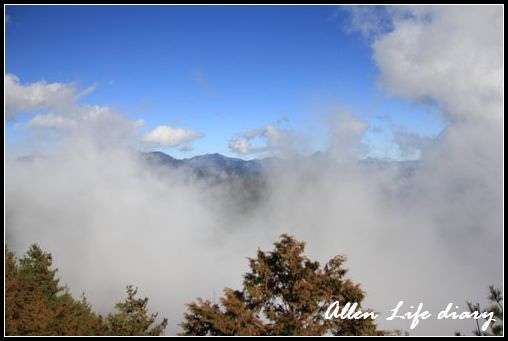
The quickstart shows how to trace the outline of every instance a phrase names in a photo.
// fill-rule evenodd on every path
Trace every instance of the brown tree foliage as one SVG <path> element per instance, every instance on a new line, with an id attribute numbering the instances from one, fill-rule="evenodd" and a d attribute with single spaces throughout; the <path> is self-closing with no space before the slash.
<path id="1" fill-rule="evenodd" d="M 343 266 L 346 257 L 338 256 L 333 258 L 321 269 L 319 262 L 313 261 L 303 255 L 305 244 L 287 235 L 282 235 L 281 240 L 275 243 L 275 251 L 265 252 L 258 250 L 257 257 L 249 260 L 251 270 L 244 275 L 243 290 L 224 289 L 225 296 L 220 299 L 220 304 L 213 304 L 209 301 L 200 299 L 188 305 L 188 309 L 184 316 L 185 320 L 181 325 L 183 330 L 182 335 L 323 335 L 327 334 L 338 335 L 378 335 L 384 333 L 377 330 L 372 319 L 349 320 L 345 319 L 324 319 L 323 315 L 329 304 L 335 301 L 360 303 L 364 298 L 364 293 L 357 284 L 345 278 L 347 271 Z"/>
<path id="2" fill-rule="evenodd" d="M 127 298 L 125 302 L 116 304 L 117 314 L 110 314 L 107 319 L 107 330 L 109 335 L 120 335 L 143 336 L 157 336 L 163 333 L 167 325 L 168 321 L 164 318 L 160 324 L 155 323 L 158 313 L 153 314 L 149 314 L 147 307 L 148 302 L 148 298 L 136 298 L 137 288 L 133 288 L 132 286 L 127 286 Z"/>
<path id="3" fill-rule="evenodd" d="M 137 290 L 127 286 L 127 298 L 124 303 L 116 304 L 117 311 L 105 319 L 92 310 L 84 295 L 81 300 L 74 299 L 66 288 L 60 286 L 59 280 L 56 276 L 57 269 L 52 269 L 52 256 L 36 245 L 32 245 L 26 255 L 18 261 L 13 252 L 6 249 L 5 258 L 5 331 L 6 335 L 162 335 L 167 324 L 166 318 L 159 324 L 155 324 L 156 314 L 149 315 L 147 309 L 148 298 L 139 299 L 135 298 Z"/>

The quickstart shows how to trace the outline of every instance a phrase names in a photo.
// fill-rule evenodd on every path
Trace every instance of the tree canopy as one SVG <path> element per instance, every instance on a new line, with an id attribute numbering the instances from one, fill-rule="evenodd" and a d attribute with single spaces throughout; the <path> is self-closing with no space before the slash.
<path id="1" fill-rule="evenodd" d="M 116 304 L 116 312 L 109 314 L 106 319 L 94 312 L 84 296 L 79 300 L 74 299 L 67 288 L 60 286 L 59 280 L 56 276 L 57 269 L 52 269 L 52 256 L 34 244 L 30 248 L 24 257 L 17 261 L 14 253 L 6 249 L 5 256 L 5 329 L 6 335 L 161 335 L 166 327 L 168 321 L 164 318 L 161 323 L 156 323 L 157 314 L 149 314 L 147 308 L 148 298 L 139 299 L 135 297 L 137 290 L 131 286 L 127 286 L 127 297 L 125 302 Z"/>
<path id="2" fill-rule="evenodd" d="M 250 271 L 244 275 L 243 288 L 239 290 L 225 289 L 219 305 L 199 298 L 195 302 L 188 304 L 188 309 L 184 316 L 185 320 L 181 325 L 183 330 L 182 335 L 356 335 L 378 335 L 384 333 L 376 329 L 373 319 L 332 319 L 326 320 L 323 316 L 329 304 L 335 301 L 361 303 L 365 294 L 358 285 L 345 277 L 347 270 L 342 266 L 347 259 L 343 256 L 337 256 L 328 261 L 322 268 L 317 261 L 311 260 L 303 254 L 306 245 L 285 233 L 275 245 L 274 251 L 266 252 L 258 250 L 256 257 L 249 259 Z"/>

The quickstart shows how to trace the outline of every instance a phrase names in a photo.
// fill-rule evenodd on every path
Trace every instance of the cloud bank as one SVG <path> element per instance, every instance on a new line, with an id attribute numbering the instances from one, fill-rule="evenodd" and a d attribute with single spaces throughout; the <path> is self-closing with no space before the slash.
<path id="1" fill-rule="evenodd" d="M 81 93 L 77 93 L 74 84 L 54 83 L 49 83 L 42 81 L 27 85 L 23 85 L 15 75 L 9 74 L 4 74 L 5 100 L 6 120 L 14 120 L 17 114 L 30 111 L 48 109 L 48 110 L 65 111 L 72 107 L 78 99 L 89 92 L 93 91 L 93 87 L 86 89 Z"/>

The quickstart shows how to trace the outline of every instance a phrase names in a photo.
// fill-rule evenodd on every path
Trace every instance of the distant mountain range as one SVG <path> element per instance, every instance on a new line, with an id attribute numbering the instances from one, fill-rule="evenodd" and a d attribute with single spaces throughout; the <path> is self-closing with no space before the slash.
<path id="1" fill-rule="evenodd" d="M 278 166 L 293 166 L 289 163 L 296 159 L 286 160 L 282 158 L 272 157 L 261 159 L 244 160 L 239 158 L 228 157 L 218 153 L 199 155 L 185 159 L 177 159 L 163 152 L 156 151 L 154 152 L 138 152 L 139 157 L 150 166 L 184 170 L 194 177 L 220 180 L 224 180 L 231 177 L 257 177 L 263 174 L 263 170 L 270 168 L 275 169 L 288 169 L 285 167 L 279 168 Z M 417 167 L 419 162 L 418 160 L 397 161 L 391 160 L 382 160 L 374 158 L 366 158 L 358 161 L 359 165 L 368 169 L 375 170 L 381 170 L 393 167 L 397 168 L 401 176 L 406 177 L 411 176 Z M 302 156 L 296 160 L 303 162 L 309 162 L 317 166 L 330 164 L 330 159 L 322 152 L 317 152 L 309 156 Z M 23 162 L 30 162 L 39 159 L 46 159 L 44 155 L 35 155 L 31 156 L 18 157 L 16 161 Z"/>
<path id="2" fill-rule="evenodd" d="M 195 175 L 200 178 L 226 178 L 232 176 L 238 176 L 240 177 L 261 175 L 265 168 L 282 160 L 276 158 L 272 158 L 245 160 L 238 158 L 231 158 L 218 153 L 201 155 L 186 159 L 177 159 L 167 154 L 158 152 L 148 152 L 142 153 L 142 156 L 148 164 L 155 166 L 178 168 L 189 170 Z M 419 161 L 388 161 L 371 158 L 367 158 L 359 161 L 360 165 L 373 169 L 383 169 L 394 166 L 398 167 L 402 176 L 408 176 L 412 174 Z M 326 159 L 325 155 L 320 151 L 309 156 L 309 162 L 321 162 Z"/>
<path id="3" fill-rule="evenodd" d="M 159 166 L 190 170 L 198 177 L 206 177 L 225 178 L 229 176 L 247 176 L 260 175 L 263 169 L 264 160 L 245 160 L 238 158 L 231 158 L 217 153 L 201 155 L 186 159 L 176 159 L 169 155 L 162 152 L 150 152 L 141 154 L 147 163 L 154 166 Z"/>

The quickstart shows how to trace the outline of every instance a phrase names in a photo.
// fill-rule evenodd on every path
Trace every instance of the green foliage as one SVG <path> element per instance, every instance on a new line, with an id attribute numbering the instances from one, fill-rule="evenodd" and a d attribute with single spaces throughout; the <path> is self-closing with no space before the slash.
<path id="1" fill-rule="evenodd" d="M 323 335 L 327 334 L 340 335 L 382 335 L 371 319 L 351 320 L 334 319 L 324 320 L 323 315 L 329 304 L 335 301 L 361 303 L 365 295 L 358 285 L 345 278 L 347 271 L 343 266 L 346 257 L 340 256 L 334 257 L 321 269 L 319 262 L 312 261 L 303 255 L 305 244 L 287 235 L 282 235 L 280 241 L 275 243 L 275 251 L 265 252 L 258 250 L 257 257 L 249 260 L 251 271 L 244 275 L 243 290 L 237 291 L 226 288 L 219 305 L 200 299 L 188 305 L 185 320 L 181 325 L 183 329 L 182 335 Z"/>
<path id="2" fill-rule="evenodd" d="M 157 314 L 148 315 L 147 308 L 148 298 L 140 299 L 135 299 L 136 290 L 129 286 L 127 292 L 128 296 L 125 302 L 117 304 L 117 314 L 108 316 L 107 321 L 94 312 L 84 296 L 79 300 L 74 299 L 65 287 L 59 286 L 59 280 L 56 276 L 57 269 L 52 269 L 52 256 L 36 245 L 32 245 L 24 257 L 17 261 L 14 253 L 5 249 L 5 326 L 7 335 L 158 335 L 162 334 L 167 324 L 166 318 L 162 323 L 151 327 L 155 320 Z"/>

